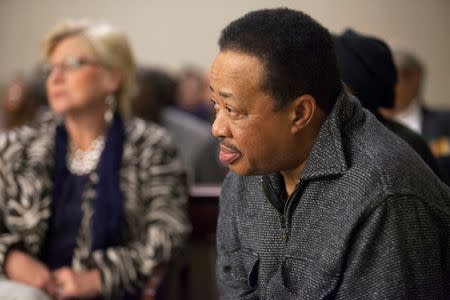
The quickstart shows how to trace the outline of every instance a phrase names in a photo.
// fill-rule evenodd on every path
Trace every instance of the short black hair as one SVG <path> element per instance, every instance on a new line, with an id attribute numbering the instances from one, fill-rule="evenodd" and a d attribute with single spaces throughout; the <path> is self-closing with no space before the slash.
<path id="1" fill-rule="evenodd" d="M 232 22 L 222 31 L 219 41 L 220 51 L 231 50 L 258 57 L 264 63 L 265 71 L 262 87 L 275 99 L 277 110 L 287 103 L 304 94 L 311 94 L 323 110 L 328 113 L 334 104 L 342 86 L 339 76 L 334 49 L 333 40 L 328 30 L 305 13 L 286 8 L 278 8 L 274 9 L 264 9 L 251 12 Z"/>

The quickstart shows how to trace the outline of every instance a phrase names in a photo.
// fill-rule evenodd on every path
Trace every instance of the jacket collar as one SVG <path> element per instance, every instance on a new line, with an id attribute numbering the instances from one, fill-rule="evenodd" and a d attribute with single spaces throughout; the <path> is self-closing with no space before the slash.
<path id="1" fill-rule="evenodd" d="M 337 176 L 343 174 L 347 168 L 347 163 L 345 157 L 342 138 L 342 128 L 351 116 L 355 103 L 350 101 L 348 94 L 343 90 L 339 96 L 332 110 L 322 125 L 313 147 L 306 163 L 305 168 L 301 176 L 300 180 L 307 180 L 324 177 L 333 176 Z"/>
<path id="2" fill-rule="evenodd" d="M 355 122 L 360 122 L 364 116 L 360 103 L 356 98 L 350 95 L 343 89 L 338 97 L 332 110 L 322 125 L 311 152 L 307 160 L 304 171 L 300 177 L 301 182 L 320 178 L 340 176 L 347 170 L 348 166 L 344 149 L 344 143 L 342 137 L 342 131 L 348 126 Z M 280 195 L 284 189 L 284 181 L 280 173 L 273 173 L 262 179 L 263 181 L 269 179 L 272 190 L 276 193 Z"/>

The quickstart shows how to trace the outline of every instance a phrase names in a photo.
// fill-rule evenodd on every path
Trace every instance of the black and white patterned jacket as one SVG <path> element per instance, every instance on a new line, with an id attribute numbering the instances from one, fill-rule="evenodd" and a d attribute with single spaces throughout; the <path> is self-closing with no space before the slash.
<path id="1" fill-rule="evenodd" d="M 169 261 L 184 244 L 190 231 L 190 226 L 186 213 L 186 192 L 184 184 L 182 165 L 176 154 L 175 148 L 164 129 L 137 119 L 132 119 L 125 122 L 126 136 L 120 174 L 126 225 L 122 233 L 122 246 L 109 248 L 105 251 L 98 250 L 93 252 L 90 250 L 92 205 L 99 176 L 95 171 L 90 175 L 82 197 L 82 209 L 83 215 L 72 263 L 72 268 L 77 271 L 95 268 L 101 272 L 103 296 L 108 299 L 118 299 L 125 290 L 131 290 L 142 285 L 158 264 Z M 3 267 L 7 251 L 13 247 L 17 247 L 38 258 L 44 241 L 51 212 L 54 135 L 57 122 L 51 118 L 46 120 L 37 128 L 25 127 L 0 135 L 0 274 L 4 273 Z"/>

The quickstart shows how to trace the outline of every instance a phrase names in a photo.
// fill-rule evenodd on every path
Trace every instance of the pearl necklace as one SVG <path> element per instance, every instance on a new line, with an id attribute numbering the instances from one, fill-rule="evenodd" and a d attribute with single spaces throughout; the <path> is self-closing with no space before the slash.
<path id="1" fill-rule="evenodd" d="M 93 171 L 96 167 L 100 158 L 102 152 L 104 148 L 105 140 L 105 136 L 101 135 L 91 142 L 87 150 L 84 151 L 76 148 L 74 144 L 70 141 L 70 149 L 68 153 L 67 162 L 67 166 L 70 172 L 74 174 L 79 176 L 88 174 Z"/>

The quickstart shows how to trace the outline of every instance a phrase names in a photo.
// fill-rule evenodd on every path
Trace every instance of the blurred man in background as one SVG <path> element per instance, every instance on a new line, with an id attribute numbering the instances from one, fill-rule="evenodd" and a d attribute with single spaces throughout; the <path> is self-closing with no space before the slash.
<path id="1" fill-rule="evenodd" d="M 396 88 L 396 96 L 394 109 L 382 109 L 381 112 L 385 117 L 398 121 L 424 137 L 438 161 L 440 167 L 445 174 L 447 178 L 450 178 L 450 111 L 443 111 L 431 110 L 425 107 L 422 95 L 423 84 L 425 75 L 425 69 L 423 63 L 412 53 L 405 51 L 394 51 L 394 58 L 398 73 L 398 82 Z"/>

